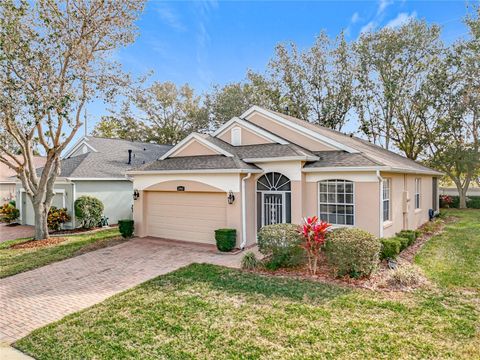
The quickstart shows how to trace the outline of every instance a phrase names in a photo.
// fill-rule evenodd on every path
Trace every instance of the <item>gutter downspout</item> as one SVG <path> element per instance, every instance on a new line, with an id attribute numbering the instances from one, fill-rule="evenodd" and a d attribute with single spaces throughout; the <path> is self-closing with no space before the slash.
<path id="1" fill-rule="evenodd" d="M 246 230 L 247 226 L 246 225 L 246 195 L 245 191 L 246 187 L 246 180 L 247 180 L 251 177 L 252 173 L 248 173 L 248 175 L 242 179 L 242 240 L 240 245 L 240 249 L 243 250 L 245 247 L 247 241 Z"/>
<path id="2" fill-rule="evenodd" d="M 376 170 L 376 175 L 379 181 L 379 237 L 382 238 L 383 236 L 383 220 L 382 222 L 383 214 L 383 201 L 382 196 L 383 198 L 382 185 L 384 180 L 382 176 L 380 174 L 380 170 Z"/>

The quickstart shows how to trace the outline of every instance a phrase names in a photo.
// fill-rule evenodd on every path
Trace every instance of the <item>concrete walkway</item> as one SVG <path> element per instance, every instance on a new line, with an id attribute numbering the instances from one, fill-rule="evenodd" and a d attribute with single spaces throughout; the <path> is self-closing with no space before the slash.
<path id="1" fill-rule="evenodd" d="M 181 244 L 153 238 L 137 238 L 119 245 L 95 251 L 0 280 L 0 343 L 9 344 L 25 336 L 35 329 L 62 318 L 67 315 L 98 303 L 115 294 L 130 288 L 156 276 L 170 272 L 192 263 L 209 263 L 239 268 L 243 253 L 232 255 L 218 254 L 210 248 L 187 244 Z"/>

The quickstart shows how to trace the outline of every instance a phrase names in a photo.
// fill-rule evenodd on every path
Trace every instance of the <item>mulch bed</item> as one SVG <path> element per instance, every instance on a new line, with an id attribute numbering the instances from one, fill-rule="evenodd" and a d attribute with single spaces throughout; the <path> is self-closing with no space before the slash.
<path id="1" fill-rule="evenodd" d="M 391 291 L 408 290 L 410 289 L 400 289 L 397 287 L 390 287 L 384 283 L 389 274 L 390 270 L 386 260 L 381 262 L 376 272 L 369 277 L 358 278 L 356 279 L 348 276 L 340 277 L 336 277 L 330 266 L 327 264 L 326 256 L 322 251 L 318 264 L 317 273 L 314 275 L 311 274 L 306 266 L 295 268 L 283 268 L 273 271 L 268 270 L 261 268 L 249 271 L 266 275 L 271 275 L 285 277 L 291 277 L 299 279 L 314 281 L 336 285 L 373 290 Z M 454 221 L 455 218 L 451 217 L 443 220 L 442 226 L 435 232 L 421 235 L 413 244 L 399 254 L 396 261 L 400 265 L 408 263 L 411 264 L 415 255 L 431 237 L 442 232 L 445 224 Z"/>
<path id="2" fill-rule="evenodd" d="M 70 229 L 64 229 L 56 231 L 52 231 L 51 230 L 50 235 L 64 235 L 75 234 L 93 232 L 99 230 L 107 229 L 116 227 L 116 225 L 110 225 L 106 227 L 100 227 L 100 226 L 87 229 L 80 228 Z"/>
<path id="3" fill-rule="evenodd" d="M 28 241 L 13 245 L 9 248 L 14 249 L 29 249 L 46 247 L 58 244 L 67 240 L 67 238 L 61 237 L 51 237 L 51 238 L 40 240 L 28 240 Z"/>

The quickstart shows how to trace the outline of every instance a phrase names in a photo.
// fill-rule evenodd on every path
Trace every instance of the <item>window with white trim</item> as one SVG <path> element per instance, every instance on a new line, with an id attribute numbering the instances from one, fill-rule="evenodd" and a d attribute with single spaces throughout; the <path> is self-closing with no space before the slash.
<path id="1" fill-rule="evenodd" d="M 383 222 L 390 221 L 391 219 L 391 179 L 387 178 L 385 178 L 382 183 L 382 193 L 383 215 Z"/>
<path id="2" fill-rule="evenodd" d="M 415 204 L 415 209 L 420 209 L 421 203 L 421 178 L 415 178 L 415 198 L 414 196 Z"/>
<path id="3" fill-rule="evenodd" d="M 319 215 L 320 219 L 328 222 L 334 225 L 354 225 L 355 221 L 354 216 L 354 185 L 352 181 L 336 179 L 334 180 L 319 181 Z"/>

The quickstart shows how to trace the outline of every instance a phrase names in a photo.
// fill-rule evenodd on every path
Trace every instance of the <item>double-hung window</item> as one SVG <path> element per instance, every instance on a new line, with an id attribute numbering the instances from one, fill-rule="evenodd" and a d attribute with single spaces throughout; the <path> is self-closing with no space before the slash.
<path id="1" fill-rule="evenodd" d="M 353 182 L 345 180 L 326 180 L 319 182 L 319 215 L 320 219 L 328 222 L 334 225 L 355 225 L 354 212 L 354 186 Z"/>
<path id="2" fill-rule="evenodd" d="M 415 209 L 420 209 L 421 205 L 421 178 L 415 178 L 415 198 L 414 196 L 415 204 Z"/>
<path id="3" fill-rule="evenodd" d="M 383 220 L 384 222 L 392 220 L 391 219 L 391 179 L 387 178 L 385 178 L 382 183 L 382 192 L 383 214 Z"/>

